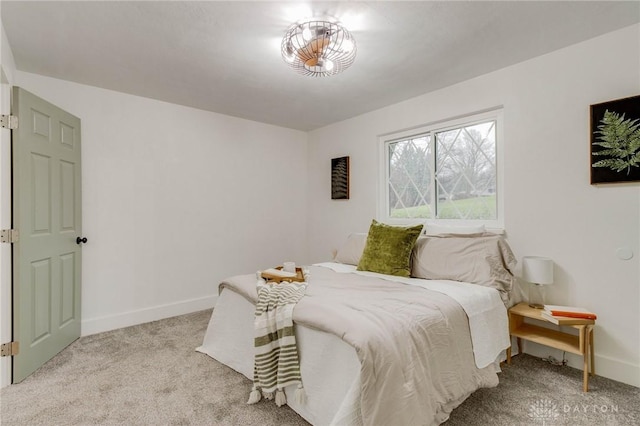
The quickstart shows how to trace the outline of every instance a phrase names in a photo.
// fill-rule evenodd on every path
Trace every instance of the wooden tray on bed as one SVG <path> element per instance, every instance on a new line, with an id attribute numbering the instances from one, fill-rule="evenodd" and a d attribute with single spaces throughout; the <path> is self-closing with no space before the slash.
<path id="1" fill-rule="evenodd" d="M 270 274 L 266 272 L 261 273 L 262 278 L 263 278 L 269 282 L 274 282 L 279 283 L 283 281 L 290 282 L 294 281 L 299 282 L 303 282 L 305 281 L 303 272 L 301 267 L 296 267 L 296 277 L 283 277 L 275 275 Z M 283 266 L 279 266 L 273 269 L 282 270 Z"/>

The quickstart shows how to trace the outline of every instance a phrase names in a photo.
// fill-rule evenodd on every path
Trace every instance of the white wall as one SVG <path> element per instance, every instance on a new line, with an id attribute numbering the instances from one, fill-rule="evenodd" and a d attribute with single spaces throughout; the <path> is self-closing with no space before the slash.
<path id="1" fill-rule="evenodd" d="M 0 64 L 8 82 L 11 83 L 13 80 L 13 76 L 16 70 L 16 67 L 14 59 L 12 50 L 9 44 L 7 36 L 3 25 L 0 20 L 0 27 L 1 31 L 0 36 Z M 0 2 L 0 18 L 2 15 L 2 7 Z"/>
<path id="2" fill-rule="evenodd" d="M 327 260 L 350 232 L 365 232 L 376 213 L 378 166 L 378 135 L 500 106 L 504 107 L 505 159 L 505 226 L 509 242 L 517 256 L 540 255 L 551 257 L 555 262 L 555 284 L 547 293 L 547 302 L 584 306 L 599 314 L 595 334 L 596 370 L 599 374 L 640 386 L 640 307 L 639 303 L 640 269 L 639 184 L 590 186 L 589 181 L 589 104 L 640 94 L 640 26 L 636 25 L 480 77 L 311 132 L 309 136 L 309 218 L 308 225 L 310 261 Z M 351 156 L 351 199 L 347 201 L 330 201 L 330 158 L 345 155 Z M 618 247 L 629 247 L 635 254 L 631 260 L 623 261 L 614 255 Z M 527 345 L 527 351 L 539 351 L 561 358 L 560 351 Z M 579 359 L 571 355 L 570 364 L 580 367 Z"/>
<path id="3" fill-rule="evenodd" d="M 82 155 L 83 233 L 89 240 L 83 247 L 82 300 L 82 335 L 212 307 L 219 281 L 226 277 L 276 265 L 286 260 L 306 261 L 306 133 L 268 125 L 18 71 L 15 84 L 61 107 L 82 119 Z"/>

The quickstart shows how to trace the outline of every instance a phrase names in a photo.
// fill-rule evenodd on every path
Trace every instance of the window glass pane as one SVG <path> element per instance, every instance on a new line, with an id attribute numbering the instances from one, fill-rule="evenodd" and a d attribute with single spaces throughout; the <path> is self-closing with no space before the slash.
<path id="1" fill-rule="evenodd" d="M 433 217 L 430 206 L 431 200 L 431 167 L 430 163 L 431 153 L 430 137 L 426 135 L 388 144 L 389 174 L 388 179 L 389 217 L 396 218 L 429 218 Z"/>
<path id="2" fill-rule="evenodd" d="M 497 218 L 496 186 L 496 121 L 490 121 L 455 129 L 436 133 L 436 191 L 437 195 L 436 216 L 440 219 L 482 219 L 489 220 Z"/>

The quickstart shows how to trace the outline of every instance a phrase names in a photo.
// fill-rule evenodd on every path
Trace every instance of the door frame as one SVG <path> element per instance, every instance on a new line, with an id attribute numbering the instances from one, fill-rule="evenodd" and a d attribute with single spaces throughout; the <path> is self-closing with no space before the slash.
<path id="1" fill-rule="evenodd" d="M 0 343 L 10 342 L 12 338 L 13 321 L 12 312 L 12 249 L 11 244 L 0 244 Z M 0 129 L 0 229 L 11 229 L 12 221 L 12 207 L 11 170 L 12 166 L 11 145 L 11 131 L 7 129 Z M 11 94 L 12 88 L 2 67 L 0 67 L 0 114 L 11 114 Z M 0 388 L 10 385 L 12 381 L 12 356 L 0 357 Z"/>

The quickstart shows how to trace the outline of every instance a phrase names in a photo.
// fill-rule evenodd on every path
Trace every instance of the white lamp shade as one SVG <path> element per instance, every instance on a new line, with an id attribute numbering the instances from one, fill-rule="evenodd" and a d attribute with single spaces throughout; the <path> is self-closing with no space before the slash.
<path id="1" fill-rule="evenodd" d="M 549 258 L 534 256 L 527 256 L 523 258 L 523 279 L 529 282 L 537 284 L 546 285 L 553 283 L 553 261 Z"/>

